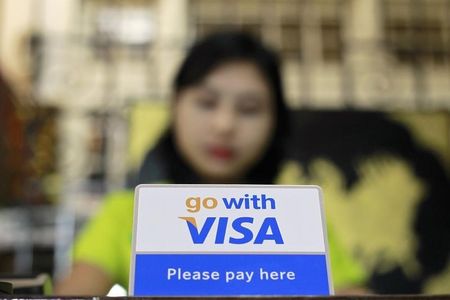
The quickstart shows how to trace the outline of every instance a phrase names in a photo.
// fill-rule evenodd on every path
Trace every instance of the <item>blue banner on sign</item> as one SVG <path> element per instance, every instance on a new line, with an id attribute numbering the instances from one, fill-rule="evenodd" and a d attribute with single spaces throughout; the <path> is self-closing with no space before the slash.
<path id="1" fill-rule="evenodd" d="M 137 254 L 135 258 L 134 296 L 169 296 L 218 295 L 330 295 L 325 254 L 270 254 Z"/>

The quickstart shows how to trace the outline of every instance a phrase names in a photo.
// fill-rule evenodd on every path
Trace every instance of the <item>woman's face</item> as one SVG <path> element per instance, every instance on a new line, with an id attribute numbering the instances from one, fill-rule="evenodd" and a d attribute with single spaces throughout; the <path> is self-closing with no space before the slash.
<path id="1" fill-rule="evenodd" d="M 262 156 L 269 144 L 272 137 L 275 122 L 274 107 L 271 91 L 265 79 L 255 65 L 245 62 L 234 62 L 220 66 L 214 70 L 198 85 L 186 88 L 179 95 L 174 107 L 174 122 L 175 142 L 181 154 L 191 166 L 206 182 L 234 182 L 239 180 Z"/>

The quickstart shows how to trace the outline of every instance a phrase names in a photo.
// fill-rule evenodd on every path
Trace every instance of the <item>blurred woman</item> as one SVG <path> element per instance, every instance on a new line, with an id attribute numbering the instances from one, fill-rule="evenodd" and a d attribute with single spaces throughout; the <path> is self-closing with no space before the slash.
<path id="1" fill-rule="evenodd" d="M 278 183 L 277 176 L 282 165 L 284 138 L 287 132 L 287 111 L 284 101 L 278 58 L 271 50 L 252 37 L 242 33 L 230 32 L 212 35 L 194 45 L 181 66 L 174 80 L 170 126 L 157 145 L 146 156 L 139 177 L 139 183 L 234 183 L 265 184 Z M 108 197 L 100 214 L 85 228 L 74 247 L 74 265 L 71 273 L 57 288 L 57 294 L 106 294 L 115 282 L 127 287 L 128 283 L 132 228 L 133 202 L 133 191 L 126 191 L 112 194 Z M 334 245 L 332 257 L 334 269 L 341 271 L 333 273 L 337 286 L 351 285 L 361 280 L 361 271 Z"/>

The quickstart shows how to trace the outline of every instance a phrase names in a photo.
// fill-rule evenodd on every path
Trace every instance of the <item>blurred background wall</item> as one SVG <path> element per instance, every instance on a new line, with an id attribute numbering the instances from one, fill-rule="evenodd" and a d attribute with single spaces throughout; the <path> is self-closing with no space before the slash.
<path id="1" fill-rule="evenodd" d="M 274 47 L 281 54 L 287 99 L 294 116 L 302 116 L 301 111 L 349 110 L 391 114 L 389 118 L 402 121 L 423 144 L 433 150 L 448 175 L 450 155 L 450 0 L 441 0 L 0 0 L 0 72 L 15 95 L 1 98 L 2 103 L 10 102 L 8 115 L 16 115 L 20 130 L 13 135 L 25 141 L 22 150 L 25 169 L 22 186 L 23 195 L 16 197 L 6 191 L 0 197 L 1 232 L 0 245 L 0 271 L 19 273 L 44 271 L 56 275 L 67 269 L 69 263 L 65 255 L 79 226 L 94 213 L 105 193 L 126 186 L 131 169 L 138 167 L 147 147 L 155 140 L 162 129 L 166 118 L 172 77 L 181 59 L 195 39 L 213 31 L 231 28 L 250 32 Z M 4 131 L 11 131 L 5 124 Z"/>

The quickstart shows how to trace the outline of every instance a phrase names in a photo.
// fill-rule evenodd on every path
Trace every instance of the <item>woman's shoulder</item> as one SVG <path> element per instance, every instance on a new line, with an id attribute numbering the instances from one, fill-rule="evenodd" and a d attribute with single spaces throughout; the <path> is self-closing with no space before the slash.
<path id="1" fill-rule="evenodd" d="M 111 192 L 106 195 L 105 200 L 106 201 L 121 203 L 122 202 L 129 202 L 129 200 L 133 200 L 134 196 L 134 190 L 130 189 L 123 189 L 125 190 L 120 190 Z"/>
<path id="2" fill-rule="evenodd" d="M 111 192 L 105 196 L 102 204 L 102 208 L 100 213 L 111 215 L 112 214 L 123 215 L 128 212 L 132 213 L 134 205 L 134 190 L 120 190 L 118 191 Z"/>

